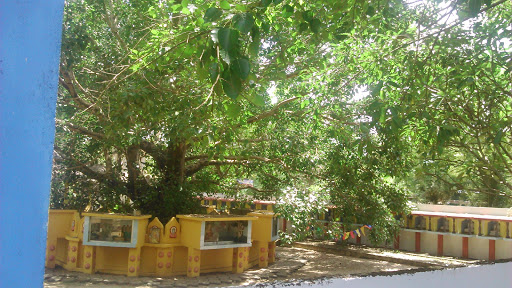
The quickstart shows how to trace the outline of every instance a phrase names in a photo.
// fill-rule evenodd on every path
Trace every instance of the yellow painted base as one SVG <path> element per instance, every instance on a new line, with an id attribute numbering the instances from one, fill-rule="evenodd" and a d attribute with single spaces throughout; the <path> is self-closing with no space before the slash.
<path id="1" fill-rule="evenodd" d="M 258 241 L 256 247 L 258 248 L 259 260 L 258 264 L 260 268 L 264 268 L 268 266 L 268 243 L 266 242 Z"/>
<path id="2" fill-rule="evenodd" d="M 176 275 L 186 275 L 190 277 L 198 277 L 201 273 L 224 272 L 241 273 L 254 266 L 266 267 L 270 263 L 275 262 L 275 242 L 252 240 L 252 247 L 230 247 L 214 249 L 205 249 L 200 245 L 201 229 L 204 216 L 183 216 L 179 224 L 175 217 L 164 226 L 156 218 L 148 224 L 148 217 L 142 216 L 84 213 L 88 217 L 94 217 L 118 219 L 134 219 L 139 221 L 136 245 L 132 248 L 106 244 L 99 246 L 87 245 L 83 245 L 83 227 L 84 219 L 72 210 L 65 213 L 56 213 L 52 219 L 53 223 L 64 223 L 66 227 L 57 229 L 59 233 L 48 233 L 54 236 L 47 239 L 47 253 L 45 261 L 46 267 L 51 268 L 60 265 L 68 270 L 91 274 L 98 272 L 132 277 L 143 276 L 149 276 L 168 277 Z M 271 214 L 267 213 L 261 223 L 253 226 L 252 235 L 265 232 L 263 236 L 266 240 L 270 235 Z M 216 221 L 259 221 L 259 217 L 249 216 L 221 217 L 210 218 Z M 54 229 L 52 224 L 48 230 Z"/>
<path id="3" fill-rule="evenodd" d="M 274 241 L 269 243 L 268 244 L 268 262 L 270 263 L 274 263 L 275 261 L 276 254 L 275 250 L 276 246 L 276 242 Z"/>
<path id="4" fill-rule="evenodd" d="M 201 255 L 201 251 L 198 249 L 192 248 L 188 248 L 187 269 L 187 276 L 190 277 L 196 277 L 200 275 Z"/>
<path id="5" fill-rule="evenodd" d="M 91 274 L 95 273 L 95 247 L 93 246 L 84 246 L 83 250 L 83 266 L 82 266 L 85 272 L 86 273 Z"/>
<path id="6" fill-rule="evenodd" d="M 173 258 L 174 252 L 174 248 L 159 248 L 158 250 L 157 248 L 156 270 L 156 275 L 161 276 L 170 276 L 172 273 L 173 264 L 174 264 Z"/>

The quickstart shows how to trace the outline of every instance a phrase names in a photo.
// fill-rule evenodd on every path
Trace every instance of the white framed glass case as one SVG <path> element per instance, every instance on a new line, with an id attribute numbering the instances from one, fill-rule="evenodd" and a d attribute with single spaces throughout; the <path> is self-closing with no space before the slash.
<path id="1" fill-rule="evenodd" d="M 134 219 L 128 219 L 94 216 L 85 216 L 84 219 L 83 245 L 98 246 L 119 247 L 136 248 L 137 243 L 138 220 Z"/>
<path id="2" fill-rule="evenodd" d="M 272 226 L 271 237 L 271 241 L 275 241 L 279 239 L 279 229 L 281 221 L 281 218 L 274 216 L 272 219 Z"/>
<path id="3" fill-rule="evenodd" d="M 236 220 L 234 221 L 205 221 L 201 222 L 201 240 L 200 242 L 201 250 L 227 248 L 246 247 L 251 247 L 251 239 L 252 221 L 248 220 Z"/>

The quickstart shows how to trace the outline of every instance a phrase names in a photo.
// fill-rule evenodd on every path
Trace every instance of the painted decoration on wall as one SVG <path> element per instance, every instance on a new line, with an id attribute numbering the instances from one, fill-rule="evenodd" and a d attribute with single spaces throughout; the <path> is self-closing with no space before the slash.
<path id="1" fill-rule="evenodd" d="M 172 238 L 176 238 L 177 236 L 177 228 L 176 226 L 172 226 L 170 229 L 170 233 L 169 237 Z"/>
<path id="2" fill-rule="evenodd" d="M 160 236 L 161 230 L 160 228 L 156 226 L 152 226 L 150 230 L 149 237 L 149 242 L 153 244 L 157 244 L 160 243 Z"/>

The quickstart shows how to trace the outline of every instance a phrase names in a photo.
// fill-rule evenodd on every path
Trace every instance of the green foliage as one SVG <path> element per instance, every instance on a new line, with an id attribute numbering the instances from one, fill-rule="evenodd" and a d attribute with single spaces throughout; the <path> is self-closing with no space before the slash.
<path id="1" fill-rule="evenodd" d="M 235 197 L 253 196 L 262 199 L 298 194 L 297 201 L 306 201 L 311 194 L 339 207 L 347 224 L 371 224 L 377 242 L 393 236 L 397 224 L 392 215 L 407 210 L 405 187 L 434 195 L 418 195 L 420 199 L 447 199 L 457 194 L 481 204 L 484 199 L 489 205 L 504 206 L 511 193 L 512 158 L 510 76 L 510 2 L 462 1 L 451 4 L 426 1 L 413 7 L 400 1 L 237 1 L 190 1 L 172 2 L 87 0 L 66 2 L 63 36 L 52 203 L 53 207 L 90 207 L 104 211 L 128 211 L 137 208 L 166 220 L 175 214 L 197 211 L 197 195 L 220 193 Z M 304 205 L 295 217 L 292 208 L 282 212 L 299 221 L 314 212 Z M 257 184 L 253 189 L 240 189 L 235 181 L 242 178 L 253 178 Z M 451 23 L 460 11 L 462 20 L 472 16 L 471 25 Z"/>

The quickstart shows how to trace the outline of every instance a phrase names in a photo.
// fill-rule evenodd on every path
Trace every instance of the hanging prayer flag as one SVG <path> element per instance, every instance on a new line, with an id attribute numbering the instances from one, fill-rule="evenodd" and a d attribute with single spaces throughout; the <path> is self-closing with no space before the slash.
<path id="1" fill-rule="evenodd" d="M 339 240 L 345 240 L 349 238 L 349 237 L 354 238 L 355 238 L 357 234 L 357 237 L 361 237 L 361 233 L 364 236 L 366 236 L 366 234 L 364 230 L 364 228 L 372 229 L 372 226 L 370 225 L 364 225 L 357 229 L 356 230 L 344 232 L 340 235 L 341 234 L 332 235 L 333 238 L 332 239 L 337 242 Z M 320 232 L 320 228 L 316 228 L 319 230 L 316 230 Z"/>

